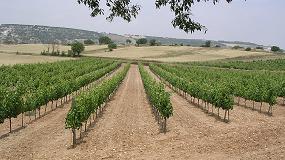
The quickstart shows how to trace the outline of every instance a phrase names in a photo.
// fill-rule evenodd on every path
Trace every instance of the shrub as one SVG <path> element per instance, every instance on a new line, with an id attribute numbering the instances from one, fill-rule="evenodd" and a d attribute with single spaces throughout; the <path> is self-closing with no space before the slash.
<path id="1" fill-rule="evenodd" d="M 149 41 L 150 46 L 155 46 L 156 45 L 156 41 L 157 40 L 153 39 Z"/>
<path id="2" fill-rule="evenodd" d="M 116 44 L 112 42 L 113 43 L 108 44 L 108 47 L 109 51 L 114 51 L 112 50 L 117 48 L 117 45 Z"/>
<path id="3" fill-rule="evenodd" d="M 251 51 L 251 49 L 252 48 L 248 47 L 244 50 L 247 51 Z"/>
<path id="4" fill-rule="evenodd" d="M 141 38 L 137 40 L 136 43 L 139 47 L 140 45 L 141 44 L 147 44 L 147 42 L 148 42 L 146 38 Z"/>
<path id="5" fill-rule="evenodd" d="M 261 50 L 265 49 L 261 46 L 257 46 L 259 47 L 256 47 L 256 49 L 261 49 Z"/>
<path id="6" fill-rule="evenodd" d="M 203 47 L 211 47 L 211 41 L 206 41 L 204 45 L 200 46 Z"/>
<path id="7" fill-rule="evenodd" d="M 232 47 L 232 49 L 242 49 L 243 47 L 237 45 L 237 46 Z"/>
<path id="8" fill-rule="evenodd" d="M 65 57 L 66 56 L 66 52 L 64 51 L 62 51 L 61 54 L 61 56 Z"/>
<path id="9" fill-rule="evenodd" d="M 127 44 L 131 44 L 133 42 L 129 39 L 127 39 L 126 42 Z"/>
<path id="10" fill-rule="evenodd" d="M 272 46 L 271 49 L 272 52 L 278 52 L 282 50 L 277 46 Z"/>
<path id="11" fill-rule="evenodd" d="M 94 45 L 95 43 L 95 42 L 89 39 L 87 40 L 85 40 L 84 43 L 86 45 Z"/>

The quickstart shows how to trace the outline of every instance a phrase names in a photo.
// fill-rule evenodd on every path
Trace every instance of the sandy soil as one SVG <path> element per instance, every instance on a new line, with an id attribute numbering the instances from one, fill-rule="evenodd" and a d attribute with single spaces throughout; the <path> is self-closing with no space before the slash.
<path id="1" fill-rule="evenodd" d="M 3 65 L 7 65 L 22 64 L 39 63 L 50 62 L 54 62 L 62 60 L 68 60 L 73 58 L 60 57 L 42 56 L 23 55 L 10 54 L 0 53 L 0 66 Z"/>
<path id="2" fill-rule="evenodd" d="M 89 52 L 88 56 L 105 57 L 109 57 L 129 59 L 150 60 L 166 62 L 180 62 L 201 61 L 214 60 L 232 58 L 237 57 L 250 56 L 254 56 L 259 55 L 257 56 L 273 55 L 265 52 L 249 52 L 245 51 L 228 49 L 214 48 L 188 47 L 190 46 L 158 46 L 136 47 L 132 46 L 130 47 L 118 48 L 111 52 L 99 51 L 93 53 Z"/>
<path id="3" fill-rule="evenodd" d="M 248 159 L 285 159 L 285 106 L 278 106 L 274 108 L 274 116 L 272 117 L 260 113 L 243 107 L 235 106 L 233 111 L 231 111 L 231 119 L 230 123 L 225 123 L 204 112 L 167 88 L 172 94 L 171 99 L 174 109 L 174 115 L 168 121 L 166 134 L 160 133 L 158 125 L 154 119 L 144 91 L 137 65 L 132 65 L 130 70 L 126 78 L 112 99 L 107 105 L 103 114 L 89 130 L 79 145 L 74 149 L 70 149 L 71 137 L 70 130 L 64 130 L 64 118 L 68 110 L 68 106 L 51 113 L 24 129 L 6 138 L 0 139 L 0 155 L 2 159 L 170 159 Z"/>

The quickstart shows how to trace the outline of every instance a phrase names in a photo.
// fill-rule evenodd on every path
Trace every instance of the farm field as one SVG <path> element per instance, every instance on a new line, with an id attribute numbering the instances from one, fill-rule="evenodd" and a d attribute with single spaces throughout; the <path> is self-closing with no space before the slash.
<path id="1" fill-rule="evenodd" d="M 125 59 L 148 60 L 166 62 L 180 62 L 203 61 L 216 60 L 223 59 L 227 59 L 248 56 L 258 56 L 262 57 L 269 56 L 274 56 L 274 54 L 265 52 L 249 52 L 238 50 L 227 49 L 207 48 L 196 47 L 182 46 L 159 46 L 137 47 L 132 46 L 130 47 L 119 48 L 111 52 L 100 51 L 94 52 L 90 51 L 86 56 L 104 57 L 119 58 Z"/>
<path id="2" fill-rule="evenodd" d="M 66 91 L 60 95 L 54 95 L 50 92 L 45 93 L 53 100 L 53 104 L 48 100 L 33 106 L 26 109 L 35 110 L 37 114 L 44 113 L 45 105 L 47 101 L 47 114 L 40 118 L 29 120 L 29 116 L 25 115 L 25 127 L 21 128 L 21 116 L 12 119 L 13 133 L 9 134 L 9 120 L 5 119 L 4 123 L 0 125 L 0 155 L 2 159 L 54 159 L 285 159 L 285 109 L 282 98 L 284 92 L 277 87 L 278 93 L 274 93 L 273 98 L 272 116 L 267 113 L 270 101 L 265 97 L 261 112 L 259 111 L 260 103 L 255 101 L 256 108 L 253 109 L 251 98 L 257 98 L 243 96 L 242 93 L 250 93 L 257 86 L 245 87 L 246 92 L 234 92 L 240 90 L 236 88 L 226 94 L 213 94 L 226 91 L 228 84 L 224 84 L 232 74 L 243 77 L 250 73 L 254 76 L 260 76 L 264 74 L 273 74 L 267 78 L 275 77 L 274 84 L 280 85 L 278 80 L 284 80 L 284 75 L 269 71 L 252 71 L 234 70 L 205 67 L 195 67 L 187 65 L 171 65 L 151 64 L 147 66 L 132 64 L 129 69 L 127 63 L 119 66 L 120 62 L 95 59 L 84 59 L 75 61 L 56 62 L 52 65 L 46 64 L 39 64 L 39 70 L 50 70 L 50 75 L 56 74 L 66 77 L 73 76 L 74 81 L 67 81 L 65 77 L 57 89 Z M 182 87 L 190 81 L 200 87 L 199 94 L 194 94 L 196 90 L 190 89 L 192 95 L 196 97 L 195 101 L 190 95 L 187 96 L 175 87 Z M 167 118 L 165 134 L 161 129 L 162 120 L 158 125 L 159 120 L 155 116 L 153 106 L 157 106 L 157 111 Z M 168 78 L 163 73 L 176 81 L 170 81 L 174 88 L 167 85 L 156 85 L 161 82 L 168 84 L 157 77 Z M 72 147 L 72 133 L 68 126 L 74 126 L 76 130 L 76 147 Z M 27 89 L 36 95 L 41 93 L 32 87 L 37 82 L 30 82 L 31 84 Z M 228 122 L 223 120 L 224 110 L 230 110 L 230 117 Z M 204 103 L 212 96 L 216 96 L 208 102 L 217 105 L 213 109 Z M 54 110 L 50 110 L 54 103 L 60 104 L 63 99 L 64 103 Z M 75 70 L 72 74 L 61 74 L 66 70 Z M 254 84 L 251 77 L 247 77 L 247 84 Z M 53 86 L 50 80 L 42 81 L 45 84 Z M 39 96 L 34 96 L 35 102 L 41 102 Z M 60 71 L 52 71 L 52 67 L 60 67 Z M 237 94 L 244 98 L 231 97 L 231 94 Z M 233 103 L 225 103 L 229 98 L 233 98 Z M 260 90 L 269 95 L 272 93 L 267 90 Z M 73 90 L 69 84 L 77 84 Z M 258 82 L 266 81 L 263 76 Z M 220 116 L 216 115 L 220 107 Z M 204 81 L 199 81 L 202 74 Z M 88 132 L 83 132 L 85 125 Z M 7 87 L 15 82 L 5 84 Z M 81 128 L 82 124 L 82 138 L 80 138 Z M 195 85 L 188 84 L 191 89 Z M 40 72 L 34 71 L 41 77 Z M 261 85 L 267 86 L 269 84 L 265 83 Z M 208 82 L 208 77 L 213 82 Z M 70 100 L 70 95 L 75 100 Z M 159 104 L 159 99 L 164 99 Z M 246 98 L 249 103 L 244 103 Z M 224 85 L 215 84 L 219 82 Z M 169 98 L 166 93 L 170 93 Z"/>
<path id="3" fill-rule="evenodd" d="M 39 54 L 43 51 L 45 50 L 47 51 L 49 47 L 51 52 L 52 48 L 52 46 L 48 44 L 26 44 L 8 45 L 0 44 L 0 53 L 14 53 L 14 54 L 18 52 L 21 54 L 35 54 L 35 55 Z M 105 45 L 89 45 L 91 46 L 86 46 L 85 49 L 86 52 L 100 50 L 105 49 L 108 47 Z M 72 48 L 70 46 L 60 45 L 56 45 L 55 50 L 59 49 L 61 51 L 66 51 L 66 52 Z"/>
<path id="4" fill-rule="evenodd" d="M 152 46 L 144 47 L 125 46 L 120 46 L 112 52 L 108 52 L 107 45 L 92 45 L 90 46 L 85 46 L 85 50 L 83 53 L 84 56 L 97 57 L 118 58 L 122 59 L 137 60 L 156 61 L 163 62 L 195 62 L 200 61 L 233 60 L 239 60 L 246 61 L 256 59 L 256 60 L 284 58 L 284 56 L 266 52 L 249 52 L 245 51 L 228 49 L 210 48 L 206 48 L 183 46 L 158 46 L 150 47 Z M 52 62 L 58 60 L 62 60 L 62 58 L 54 57 L 36 57 L 31 55 L 38 55 L 44 50 L 48 51 L 48 46 L 51 51 L 51 45 L 45 44 L 28 44 L 10 45 L 6 45 L 0 44 L 0 64 L 32 63 L 45 62 Z M 55 48 L 61 51 L 67 51 L 71 49 L 70 46 L 59 45 Z M 21 54 L 30 55 L 20 57 L 13 55 L 17 53 Z M 14 62 L 9 60 L 10 57 Z M 21 58 L 23 60 L 21 63 Z"/>
<path id="5" fill-rule="evenodd" d="M 40 63 L 49 62 L 53 62 L 65 60 L 69 60 L 73 58 L 61 57 L 52 57 L 42 56 L 24 55 L 18 55 L 14 54 L 0 53 L 0 66 L 2 65 L 6 65 L 23 64 Z"/>

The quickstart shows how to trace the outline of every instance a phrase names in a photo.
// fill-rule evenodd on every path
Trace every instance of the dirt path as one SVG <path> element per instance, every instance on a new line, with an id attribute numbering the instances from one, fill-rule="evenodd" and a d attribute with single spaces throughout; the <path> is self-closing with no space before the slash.
<path id="1" fill-rule="evenodd" d="M 65 130 L 65 117 L 71 106 L 71 102 L 68 103 L 57 109 L 53 111 L 41 118 L 32 123 L 30 123 L 27 127 L 4 138 L 0 139 L 0 159 L 57 159 L 62 152 L 66 152 L 71 153 L 68 149 L 71 143 L 72 137 L 70 130 Z M 122 69 L 122 67 L 117 70 L 109 75 L 106 79 L 111 77 L 120 70 Z"/>
<path id="2" fill-rule="evenodd" d="M 191 104 L 185 99 L 174 92 L 168 87 L 165 89 L 172 94 L 171 99 L 174 110 L 174 115 L 168 122 L 169 134 L 171 134 L 179 140 L 183 140 L 184 143 L 174 140 L 173 142 L 169 141 L 169 147 L 176 148 L 178 149 L 173 149 L 172 157 L 184 159 L 186 158 L 197 159 L 258 159 L 280 159 L 285 158 L 285 107 L 281 106 L 276 106 L 274 111 L 276 114 L 272 117 L 260 113 L 256 111 L 252 111 L 242 107 L 235 106 L 233 111 L 231 111 L 231 123 L 224 123 L 204 112 L 199 108 Z M 148 67 L 145 67 L 154 78 L 159 81 L 159 79 L 150 71 Z"/>

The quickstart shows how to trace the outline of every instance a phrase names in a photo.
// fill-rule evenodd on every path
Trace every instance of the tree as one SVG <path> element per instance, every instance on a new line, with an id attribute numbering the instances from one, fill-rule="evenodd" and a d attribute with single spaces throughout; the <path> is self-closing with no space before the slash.
<path id="1" fill-rule="evenodd" d="M 237 45 L 233 47 L 231 48 L 233 49 L 242 49 L 243 47 Z"/>
<path id="2" fill-rule="evenodd" d="M 151 39 L 149 42 L 150 46 L 155 46 L 156 44 L 156 40 L 155 39 Z"/>
<path id="3" fill-rule="evenodd" d="M 95 43 L 95 42 L 89 39 L 87 40 L 85 40 L 84 43 L 86 45 L 94 45 Z"/>
<path id="4" fill-rule="evenodd" d="M 257 46 L 256 49 L 264 50 L 262 49 L 265 49 L 261 46 Z"/>
<path id="5" fill-rule="evenodd" d="M 244 50 L 247 51 L 251 51 L 251 49 L 252 48 L 248 47 Z"/>
<path id="6" fill-rule="evenodd" d="M 108 44 L 108 47 L 109 51 L 114 51 L 112 50 L 117 48 L 117 44 L 116 44 L 113 42 L 112 42 Z"/>
<path id="7" fill-rule="evenodd" d="M 211 47 L 211 41 L 206 41 L 204 45 L 200 46 L 203 47 Z"/>
<path id="8" fill-rule="evenodd" d="M 129 39 L 127 39 L 126 42 L 127 44 L 131 44 L 133 42 Z"/>
<path id="9" fill-rule="evenodd" d="M 191 16 L 192 16 L 191 10 L 193 5 L 197 2 L 197 3 L 203 1 L 201 0 L 196 0 L 198 1 L 190 0 L 177 1 L 171 0 L 155 0 L 155 4 L 157 9 L 159 9 L 164 6 L 169 6 L 172 13 L 173 11 L 174 15 L 174 19 L 172 21 L 172 23 L 173 27 L 177 27 L 180 29 L 185 31 L 186 33 L 190 32 L 192 33 L 197 30 L 202 31 L 207 31 L 206 27 L 199 23 L 194 21 Z M 141 6 L 137 4 L 133 4 L 130 0 L 107 0 L 106 4 L 107 8 L 106 10 L 110 11 L 110 13 L 106 18 L 107 20 L 111 21 L 116 17 L 120 17 L 129 22 L 133 19 L 131 18 L 136 18 L 140 10 Z M 102 9 L 106 7 L 100 4 L 100 0 L 77 0 L 78 4 L 83 4 L 88 7 L 91 11 L 91 16 L 94 17 L 100 15 L 104 15 L 104 10 Z M 211 1 L 215 4 L 219 1 L 217 0 L 203 0 L 206 1 Z M 233 0 L 224 0 L 229 3 Z"/>
<path id="10" fill-rule="evenodd" d="M 277 46 L 272 46 L 271 49 L 272 52 L 278 52 L 282 50 Z"/>
<path id="11" fill-rule="evenodd" d="M 103 36 L 99 38 L 99 43 L 100 45 L 104 44 L 108 44 L 112 42 L 112 40 L 107 36 Z"/>
<path id="12" fill-rule="evenodd" d="M 139 47 L 140 45 L 141 44 L 147 44 L 147 42 L 148 42 L 146 38 L 141 38 L 137 40 L 136 43 Z"/>
<path id="13" fill-rule="evenodd" d="M 82 43 L 78 42 L 76 42 L 71 45 L 71 49 L 74 54 L 73 56 L 75 56 L 76 53 L 78 57 L 82 51 L 83 52 L 85 48 L 85 47 Z"/>

